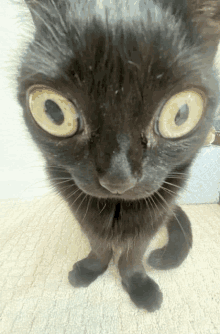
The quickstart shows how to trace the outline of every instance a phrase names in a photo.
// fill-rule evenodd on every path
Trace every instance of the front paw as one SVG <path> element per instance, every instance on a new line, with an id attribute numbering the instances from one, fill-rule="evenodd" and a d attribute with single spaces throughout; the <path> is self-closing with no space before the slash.
<path id="1" fill-rule="evenodd" d="M 122 281 L 122 284 L 124 288 L 128 293 L 131 299 L 136 305 L 137 307 L 146 309 L 147 311 L 152 312 L 153 312 L 159 309 L 162 303 L 163 297 L 163 296 L 158 285 L 149 277 L 148 276 L 144 277 L 143 274 L 139 273 L 135 273 L 133 276 L 128 279 L 126 283 Z"/>
<path id="2" fill-rule="evenodd" d="M 86 287 L 90 285 L 98 276 L 104 273 L 108 266 L 104 267 L 100 266 L 100 264 L 97 260 L 85 258 L 85 259 L 81 260 L 74 264 L 73 269 L 73 270 L 69 272 L 68 278 L 71 285 L 75 287 Z"/>

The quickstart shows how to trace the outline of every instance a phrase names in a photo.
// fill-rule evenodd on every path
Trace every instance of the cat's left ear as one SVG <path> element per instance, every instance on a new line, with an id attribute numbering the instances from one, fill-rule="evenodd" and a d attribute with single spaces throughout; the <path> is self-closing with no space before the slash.
<path id="1" fill-rule="evenodd" d="M 29 9 L 32 16 L 33 21 L 36 28 L 40 25 L 42 24 L 42 20 L 44 16 L 43 10 L 43 6 L 44 7 L 48 8 L 48 4 L 51 2 L 48 0 L 25 0 L 25 2 L 27 5 L 27 6 Z"/>
<path id="2" fill-rule="evenodd" d="M 58 17 L 62 15 L 62 14 L 66 8 L 66 1 L 64 0 L 24 0 L 27 5 L 29 9 L 32 16 L 33 21 L 36 28 L 37 29 L 44 25 L 45 26 L 46 26 L 48 21 L 51 21 L 54 16 Z"/>

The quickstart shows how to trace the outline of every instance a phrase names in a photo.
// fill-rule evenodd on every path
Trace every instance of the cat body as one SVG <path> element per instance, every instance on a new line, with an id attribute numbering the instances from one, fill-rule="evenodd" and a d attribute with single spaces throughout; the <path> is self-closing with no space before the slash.
<path id="1" fill-rule="evenodd" d="M 45 157 L 47 174 L 55 188 L 67 202 L 89 240 L 92 249 L 88 257 L 76 263 L 69 275 L 69 282 L 75 286 L 87 286 L 106 270 L 115 248 L 120 247 L 122 251 L 118 266 L 123 286 L 137 306 L 152 311 L 158 310 L 162 301 L 162 294 L 158 286 L 146 273 L 142 262 L 143 256 L 150 241 L 162 225 L 168 226 L 169 243 L 162 249 L 154 251 L 148 259 L 149 264 L 158 269 L 175 268 L 184 261 L 192 245 L 192 233 L 189 220 L 184 212 L 175 203 L 178 193 L 184 186 L 192 163 L 207 137 L 218 102 L 218 85 L 213 63 L 218 43 L 218 28 L 216 19 L 220 8 L 220 1 L 212 1 L 213 11 L 205 11 L 207 2 L 167 1 L 158 0 L 136 1 L 86 1 L 61 0 L 27 1 L 36 29 L 35 35 L 22 58 L 18 81 L 18 99 L 24 110 L 24 119 L 33 139 Z M 171 128 L 170 113 L 179 104 Z M 66 123 L 68 108 L 74 110 Z M 59 96 L 55 118 L 54 102 Z M 210 50 L 210 34 L 213 38 L 213 44 Z M 194 116 L 198 107 L 198 121 Z M 44 103 L 47 95 L 48 109 Z M 58 123 L 67 125 L 61 129 Z M 68 129 L 74 127 L 71 136 Z M 47 120 L 42 121 L 46 114 Z"/>

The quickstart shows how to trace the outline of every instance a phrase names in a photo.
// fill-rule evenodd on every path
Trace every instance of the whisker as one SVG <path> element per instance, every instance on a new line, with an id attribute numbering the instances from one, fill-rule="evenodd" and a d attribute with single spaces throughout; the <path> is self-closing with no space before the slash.
<path id="1" fill-rule="evenodd" d="M 154 194 L 150 196 L 150 199 L 153 201 L 154 205 L 158 212 L 158 213 L 160 217 L 161 213 L 154 199 Z"/>
<path id="2" fill-rule="evenodd" d="M 190 190 L 189 190 L 185 187 L 180 187 L 174 184 L 166 182 L 165 180 L 164 183 L 174 186 L 178 188 L 179 188 L 180 192 L 181 190 L 190 194 L 191 193 Z M 176 192 L 176 196 L 179 196 L 178 192 L 177 194 Z M 168 190 L 166 187 L 164 188 Z M 172 190 L 170 189 L 169 189 L 170 191 Z"/>
<path id="3" fill-rule="evenodd" d="M 77 190 L 71 193 L 70 194 L 67 198 L 66 196 L 66 200 L 70 198 L 79 191 L 80 191 L 82 190 L 78 189 Z"/>
<path id="4" fill-rule="evenodd" d="M 165 181 L 163 183 L 176 187 L 180 189 L 183 189 L 183 187 L 181 187 L 172 183 Z"/>
<path id="5" fill-rule="evenodd" d="M 101 214 L 101 212 L 105 209 L 106 205 L 106 202 L 103 206 L 102 210 L 98 213 Z"/>
<path id="6" fill-rule="evenodd" d="M 189 173 L 172 173 L 174 172 L 170 173 L 169 172 L 168 177 L 170 177 L 175 176 L 173 177 L 178 176 L 182 178 L 190 176 L 189 175 Z"/>
<path id="7" fill-rule="evenodd" d="M 92 198 L 90 195 L 87 207 L 86 212 L 83 218 L 82 222 L 83 222 L 85 218 L 89 208 L 89 205 L 92 199 Z"/>
<path id="8" fill-rule="evenodd" d="M 77 187 L 71 184 L 72 185 L 68 185 L 64 187 L 61 187 L 58 191 L 58 188 L 57 190 L 55 186 L 55 189 L 59 194 L 61 189 L 61 191 L 63 191 L 73 187 L 76 188 L 77 188 Z"/>
<path id="9" fill-rule="evenodd" d="M 149 198 L 148 196 L 149 202 L 149 203 L 151 206 L 153 210 L 155 218 L 156 220 L 157 217 L 154 207 L 151 201 L 153 201 L 153 202 L 156 206 L 156 203 L 154 201 L 152 196 L 150 196 Z"/>
<path id="10" fill-rule="evenodd" d="M 181 176 L 175 175 L 172 176 L 170 175 L 166 178 L 169 179 L 182 180 L 186 180 L 189 179 Z"/>
<path id="11" fill-rule="evenodd" d="M 43 182 L 47 182 L 49 180 L 45 179 L 41 179 L 43 180 L 39 180 L 33 183 L 32 183 L 29 185 L 24 189 L 20 192 L 19 191 L 18 198 L 19 198 L 23 197 L 22 196 L 25 192 L 26 191 L 30 189 L 36 185 Z M 46 184 L 42 187 L 45 188 L 51 188 L 52 186 L 52 185 L 48 183 L 49 184 Z"/>
<path id="12" fill-rule="evenodd" d="M 20 168 L 18 168 L 17 171 L 24 171 L 28 169 L 37 168 L 43 169 L 45 172 L 45 168 L 48 169 L 46 168 L 50 169 L 49 168 L 51 169 L 58 170 L 60 169 L 64 171 L 65 173 L 65 169 L 63 167 L 59 166 L 53 166 L 37 165 L 39 166 L 33 165 L 29 165 L 31 166 L 27 166 Z"/>
<path id="13" fill-rule="evenodd" d="M 166 205 L 168 209 L 175 217 L 184 235 L 186 241 L 190 249 L 190 245 L 187 239 L 186 233 L 185 232 L 181 224 L 176 215 L 173 211 L 174 210 L 171 210 L 168 204 L 161 194 L 157 191 L 156 193 L 163 201 Z M 160 204 L 162 205 L 161 202 Z"/>
<path id="14" fill-rule="evenodd" d="M 63 203 L 63 201 L 60 201 L 58 205 L 55 206 L 55 208 L 53 204 L 53 207 L 52 204 L 51 202 L 50 204 L 49 211 L 47 206 L 47 210 L 46 212 L 49 212 L 50 216 L 55 215 L 53 214 L 57 211 L 56 210 L 60 208 L 60 207 Z M 42 209 L 43 214 L 42 214 L 40 218 L 41 220 L 43 216 L 45 220 L 45 211 L 43 210 Z M 51 205 L 53 208 L 54 207 L 54 208 L 54 209 L 51 213 Z"/>
<path id="15" fill-rule="evenodd" d="M 54 183 L 51 184 L 56 184 L 56 185 L 60 183 L 61 182 L 55 182 L 61 180 L 62 180 L 61 183 L 64 182 L 62 183 L 68 182 L 72 182 L 73 184 L 73 180 L 69 178 L 65 177 L 52 177 L 54 178 L 50 178 L 47 180 Z M 75 183 L 74 184 L 75 186 Z"/>
<path id="16" fill-rule="evenodd" d="M 71 179 L 65 178 L 56 178 L 48 180 L 51 181 L 64 180 L 59 182 L 54 183 L 54 185 L 58 185 L 69 182 L 70 180 L 71 182 Z M 73 186 L 76 186 L 74 185 L 70 184 Z"/>
<path id="17" fill-rule="evenodd" d="M 148 202 L 146 198 L 144 198 L 144 199 L 149 210 L 149 211 L 151 218 L 151 225 L 153 229 L 153 216 L 152 218 L 150 207 Z"/>
<path id="18" fill-rule="evenodd" d="M 176 174 L 187 175 L 187 173 L 186 172 L 182 172 L 172 171 L 171 174 Z"/>
<path id="19" fill-rule="evenodd" d="M 65 171 L 66 171 L 64 167 L 55 165 L 47 165 L 44 167 L 49 168 L 61 169 Z"/>
<path id="20" fill-rule="evenodd" d="M 79 197 L 80 199 L 81 195 L 85 194 L 81 191 L 80 195 L 74 200 L 70 207 L 72 208 L 74 203 L 78 200 Z M 79 188 L 79 190 L 80 190 L 80 189 Z"/>
<path id="21" fill-rule="evenodd" d="M 88 195 L 86 194 L 82 201 L 78 207 L 76 211 L 76 214 L 77 212 L 85 199 L 86 199 Z"/>
<path id="22" fill-rule="evenodd" d="M 168 193 L 170 193 L 170 194 L 178 196 L 179 195 L 175 192 L 169 189 L 162 186 L 161 185 L 161 189 L 162 189 Z"/>
<path id="23" fill-rule="evenodd" d="M 110 218 L 107 225 L 107 229 L 108 231 L 111 224 L 113 217 L 114 213 L 114 209 L 113 212 L 110 216 Z"/>

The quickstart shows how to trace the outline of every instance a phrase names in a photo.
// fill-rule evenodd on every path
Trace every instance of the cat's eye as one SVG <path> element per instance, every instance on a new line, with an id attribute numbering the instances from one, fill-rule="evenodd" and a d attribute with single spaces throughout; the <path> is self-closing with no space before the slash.
<path id="1" fill-rule="evenodd" d="M 167 138 L 178 138 L 182 137 L 187 134 L 194 129 L 201 119 L 204 112 L 206 100 L 203 94 L 196 90 L 186 90 L 175 95 L 168 100 L 164 106 L 159 117 L 158 124 L 158 129 L 162 137 Z"/>
<path id="2" fill-rule="evenodd" d="M 79 115 L 77 114 L 75 106 L 68 100 L 56 91 L 48 87 L 39 85 L 34 86 L 30 87 L 27 93 L 27 97 L 30 111 L 38 125 L 46 131 L 52 135 L 59 137 L 69 137 L 73 135 L 77 132 L 79 124 Z"/>

